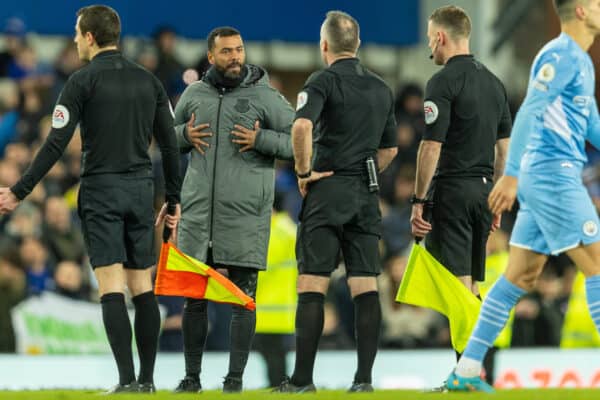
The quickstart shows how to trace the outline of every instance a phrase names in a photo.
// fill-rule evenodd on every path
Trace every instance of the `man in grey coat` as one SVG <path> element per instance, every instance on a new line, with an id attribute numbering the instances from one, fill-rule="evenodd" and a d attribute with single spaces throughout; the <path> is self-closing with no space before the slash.
<path id="1" fill-rule="evenodd" d="M 249 296 L 255 297 L 258 271 L 265 270 L 270 229 L 270 220 L 274 194 L 275 158 L 293 159 L 290 132 L 294 112 L 291 106 L 276 90 L 269 86 L 267 73 L 262 68 L 245 63 L 244 45 L 240 33 L 232 27 L 221 27 L 213 30 L 208 37 L 208 58 L 212 66 L 201 80 L 189 86 L 182 95 L 175 109 L 175 121 L 178 143 L 182 152 L 190 152 L 191 156 L 181 193 L 182 216 L 178 233 L 178 246 L 183 251 L 215 268 L 227 268 L 229 278 Z M 201 390 L 200 375 L 202 355 L 208 331 L 207 301 L 187 298 L 183 315 L 183 328 L 186 375 L 174 391 L 179 392 L 197 392 Z M 255 312 L 236 306 L 232 306 L 230 354 L 229 370 L 223 385 L 223 392 L 238 392 L 242 390 L 242 377 L 255 331 Z"/>

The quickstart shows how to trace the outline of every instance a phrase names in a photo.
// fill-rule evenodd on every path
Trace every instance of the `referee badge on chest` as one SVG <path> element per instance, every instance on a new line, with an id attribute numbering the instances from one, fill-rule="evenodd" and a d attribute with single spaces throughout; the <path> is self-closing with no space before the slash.
<path id="1" fill-rule="evenodd" d="M 439 111 L 437 105 L 432 101 L 428 100 L 424 102 L 424 111 L 425 121 L 427 125 L 429 125 L 433 123 L 437 120 L 439 113 Z"/>

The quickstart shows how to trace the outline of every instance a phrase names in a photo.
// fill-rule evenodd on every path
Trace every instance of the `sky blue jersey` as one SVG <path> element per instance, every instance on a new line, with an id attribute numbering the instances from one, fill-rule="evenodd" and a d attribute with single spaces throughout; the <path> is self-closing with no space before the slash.
<path id="1" fill-rule="evenodd" d="M 512 132 L 505 175 L 518 177 L 520 171 L 546 172 L 554 166 L 559 168 L 567 166 L 581 169 L 586 161 L 585 144 L 587 138 L 596 148 L 600 148 L 600 120 L 594 95 L 595 83 L 594 67 L 590 57 L 568 34 L 562 33 L 558 37 L 547 43 L 537 55 L 532 65 L 527 95 L 516 117 Z"/>

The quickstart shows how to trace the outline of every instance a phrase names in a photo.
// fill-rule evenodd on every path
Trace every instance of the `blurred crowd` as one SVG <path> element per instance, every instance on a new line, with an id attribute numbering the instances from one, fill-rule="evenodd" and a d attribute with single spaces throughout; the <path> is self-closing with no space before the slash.
<path id="1" fill-rule="evenodd" d="M 24 299 L 49 291 L 78 300 L 97 301 L 95 282 L 87 258 L 76 209 L 81 145 L 80 136 L 76 133 L 64 156 L 15 212 L 0 219 L 0 352 L 15 352 L 15 345 L 10 316 L 10 309 Z M 381 204 L 384 232 L 380 247 L 385 270 L 379 278 L 384 325 L 381 340 L 381 348 L 449 347 L 447 320 L 433 311 L 396 303 L 394 299 L 405 270 L 412 241 L 409 222 L 411 210 L 409 200 L 414 188 L 415 163 L 419 142 L 424 129 L 422 84 L 406 83 L 397 89 L 396 106 L 398 156 L 381 177 Z M 22 21 L 13 18 L 3 27 L 4 48 L 0 49 L 0 187 L 14 185 L 51 129 L 51 112 L 59 92 L 71 73 L 82 67 L 72 40 L 65 39 L 64 47 L 53 64 L 43 64 L 28 42 L 26 28 Z M 559 344 L 562 324 L 576 270 L 568 258 L 560 257 L 549 260 L 535 291 L 522 300 L 516 308 L 512 339 L 512 346 L 555 346 Z M 209 66 L 205 57 L 193 65 L 184 65 L 176 56 L 177 33 L 169 27 L 160 27 L 152 39 L 142 43 L 131 57 L 151 71 L 161 80 L 174 104 L 186 85 L 200 77 Z M 353 347 L 353 311 L 342 266 L 334 273 L 325 308 L 325 327 L 320 346 L 327 349 L 345 349 Z M 276 188 L 280 206 L 296 221 L 301 201 L 291 163 L 280 162 L 277 167 Z M 182 349 L 181 326 L 182 299 L 162 298 L 168 314 L 160 347 L 165 351 L 178 351 Z M 211 304 L 208 350 L 225 350 L 228 345 L 229 307 Z M 506 254 L 512 219 L 509 215 L 503 222 L 503 229 L 490 237 L 489 254 Z M 586 181 L 596 204 L 600 205 L 600 181 L 597 177 L 599 154 L 590 151 L 591 166 L 586 170 Z M 156 204 L 162 203 L 160 168 L 157 151 L 151 149 L 156 162 Z M 284 80 L 273 75 L 273 86 L 283 91 Z"/>

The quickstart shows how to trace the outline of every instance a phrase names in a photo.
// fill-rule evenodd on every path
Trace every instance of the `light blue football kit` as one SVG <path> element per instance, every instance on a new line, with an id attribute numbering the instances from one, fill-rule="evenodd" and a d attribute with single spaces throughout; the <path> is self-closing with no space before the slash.
<path id="1" fill-rule="evenodd" d="M 586 139 L 600 149 L 600 120 L 594 95 L 595 84 L 593 63 L 588 55 L 568 34 L 563 34 L 549 42 L 540 52 L 533 63 L 527 95 L 513 126 L 505 175 L 518 178 L 518 198 L 521 205 L 511 238 L 511 245 L 544 254 L 557 254 L 584 244 L 600 241 L 598 214 L 581 179 L 583 166 L 587 160 L 585 149 Z M 503 275 L 494 285 L 483 302 L 477 323 L 456 369 L 447 379 L 446 389 L 456 391 L 494 391 L 479 376 L 483 359 L 507 321 L 511 310 L 526 291 L 512 283 Z M 600 332 L 600 275 L 586 277 L 586 296 L 589 310 L 596 327 Z"/>
<path id="2" fill-rule="evenodd" d="M 511 238 L 511 245 L 546 254 L 558 254 L 582 244 L 589 244 L 600 240 L 598 215 L 588 193 L 581 180 L 581 172 L 586 161 L 585 146 L 586 138 L 596 147 L 600 147 L 600 126 L 596 102 L 594 96 L 595 83 L 593 63 L 588 54 L 566 34 L 562 33 L 559 37 L 548 43 L 540 52 L 533 63 L 527 96 L 515 120 L 505 175 L 519 177 L 518 198 L 521 206 Z"/>

